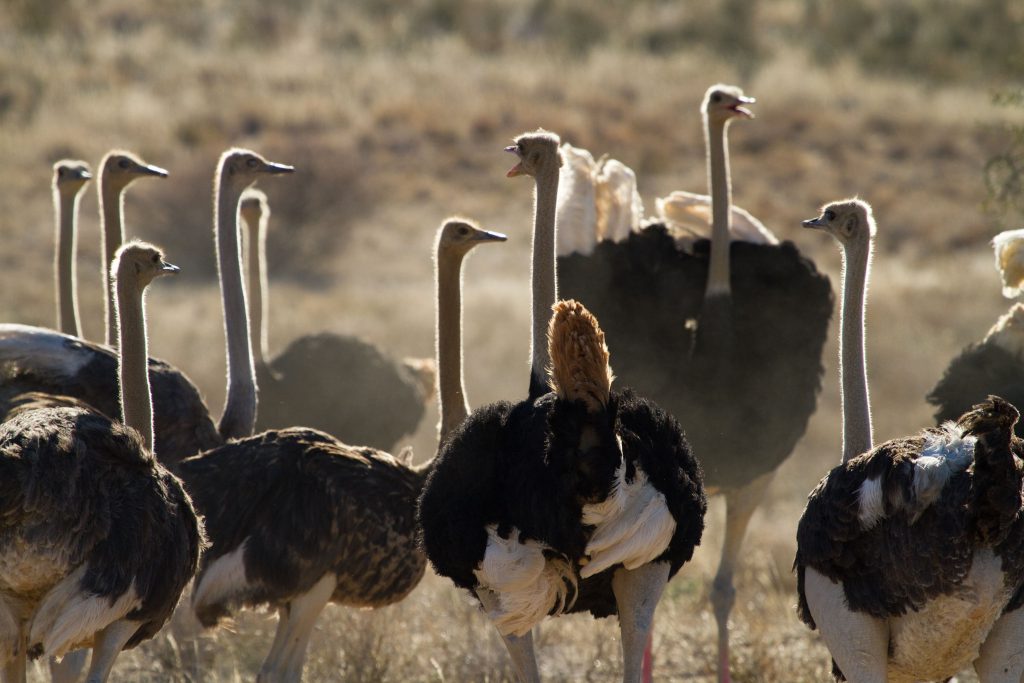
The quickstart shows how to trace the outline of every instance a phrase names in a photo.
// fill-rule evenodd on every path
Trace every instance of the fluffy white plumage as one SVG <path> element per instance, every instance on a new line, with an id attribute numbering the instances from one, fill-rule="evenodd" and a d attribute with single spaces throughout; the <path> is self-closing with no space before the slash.
<path id="1" fill-rule="evenodd" d="M 590 254 L 601 239 L 621 240 L 640 227 L 643 216 L 643 203 L 638 192 L 635 173 L 626 165 L 614 159 L 603 157 L 597 162 L 588 150 L 564 142 L 560 148 L 563 159 L 560 175 L 557 203 L 557 254 L 561 256 L 573 253 Z"/>
<path id="2" fill-rule="evenodd" d="M 585 550 L 590 561 L 580 570 L 581 577 L 587 578 L 619 563 L 632 570 L 655 559 L 666 550 L 676 529 L 676 523 L 669 510 L 664 496 L 649 483 L 643 471 L 638 469 L 632 483 L 626 480 L 625 465 L 621 463 L 616 473 L 616 482 L 612 492 L 604 502 L 583 506 L 583 523 L 596 527 Z"/>
<path id="3" fill-rule="evenodd" d="M 538 541 L 520 538 L 520 531 L 515 528 L 506 540 L 500 536 L 495 525 L 488 525 L 488 541 L 484 557 L 474 573 L 481 587 L 491 591 L 497 596 L 499 607 L 487 615 L 503 635 L 523 636 L 548 615 L 561 613 L 568 604 L 570 589 L 575 596 L 576 579 L 570 564 L 563 560 L 545 557 L 544 552 L 549 547 Z"/>
<path id="4" fill-rule="evenodd" d="M 987 333 L 982 343 L 993 344 L 1014 355 L 1019 356 L 1024 355 L 1024 303 L 1015 303 L 1008 312 L 1001 316 Z"/>
<path id="5" fill-rule="evenodd" d="M 696 241 L 702 239 L 710 239 L 712 218 L 711 201 L 710 196 L 683 191 L 674 191 L 666 197 L 656 199 L 657 218 L 670 230 L 680 247 L 687 249 Z M 761 244 L 778 244 L 778 240 L 773 233 L 749 212 L 733 204 L 731 208 L 730 234 L 732 240 Z"/>
<path id="6" fill-rule="evenodd" d="M 995 266 L 1001 277 L 1003 285 L 1003 293 L 1006 298 L 1013 298 L 1019 296 L 1024 290 L 1024 229 L 1005 231 L 996 235 L 991 242 L 994 251 L 995 261 Z"/>
<path id="7" fill-rule="evenodd" d="M 219 557 L 213 561 L 193 590 L 192 603 L 194 607 L 218 603 L 222 601 L 229 600 L 244 590 L 247 585 L 244 556 L 249 539 L 245 539 L 236 549 Z"/>

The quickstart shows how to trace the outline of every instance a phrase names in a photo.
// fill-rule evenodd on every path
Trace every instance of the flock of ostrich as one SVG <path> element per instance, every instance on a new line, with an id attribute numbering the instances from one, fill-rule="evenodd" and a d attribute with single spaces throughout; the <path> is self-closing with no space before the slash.
<path id="1" fill-rule="evenodd" d="M 732 204 L 727 135 L 732 122 L 751 118 L 754 100 L 732 85 L 710 86 L 702 102 L 710 194 L 675 192 L 657 202 L 657 218 L 645 219 L 633 171 L 539 130 L 520 135 L 506 151 L 516 157 L 508 177 L 529 176 L 535 185 L 532 254 L 532 358 L 527 397 L 471 409 L 463 383 L 462 264 L 474 247 L 506 240 L 463 217 L 444 220 L 435 240 L 436 359 L 394 359 L 361 339 L 323 333 L 300 338 L 274 358 L 267 348 L 266 242 L 270 200 L 252 184 L 295 169 L 244 149 L 228 149 L 215 168 L 213 224 L 227 349 L 225 405 L 217 422 L 184 372 L 148 356 L 144 294 L 154 280 L 179 271 L 155 245 L 124 238 L 123 195 L 134 180 L 168 173 L 121 149 L 105 155 L 98 172 L 107 325 L 104 344 L 82 338 L 75 289 L 76 215 L 92 169 L 83 161 L 63 160 L 55 165 L 57 330 L 0 323 L 0 664 L 3 683 L 24 683 L 30 659 L 45 658 L 54 682 L 107 681 L 118 653 L 156 635 L 178 607 L 211 629 L 242 607 L 268 606 L 278 612 L 277 633 L 256 678 L 262 683 L 299 682 L 313 626 L 328 602 L 369 609 L 398 602 L 416 588 L 428 566 L 474 596 L 506 645 L 516 676 L 525 683 L 541 680 L 531 633 L 543 620 L 578 611 L 619 619 L 624 681 L 652 680 L 654 612 L 667 584 L 700 545 L 709 494 L 726 498 L 725 538 L 710 597 L 718 629 L 718 681 L 731 682 L 729 617 L 736 596 L 733 579 L 746 530 L 775 473 L 804 434 L 824 378 L 822 355 L 834 306 L 830 281 L 789 241 L 780 242 L 755 216 Z M 864 316 L 876 222 L 865 200 L 847 199 L 828 204 L 803 226 L 834 238 L 843 258 L 840 340 L 843 458 L 811 492 L 797 531 L 797 614 L 829 647 L 835 679 L 856 682 L 946 680 L 972 665 L 983 683 L 1024 681 L 1024 444 L 1015 431 L 1024 397 L 1024 304 L 1015 304 L 982 339 L 955 358 L 930 395 L 939 427 L 874 445 L 866 366 Z M 395 444 L 414 429 L 436 394 L 440 412 L 437 454 L 416 466 Z M 993 244 L 1007 297 L 1024 288 L 1024 230 L 1000 234 Z"/>

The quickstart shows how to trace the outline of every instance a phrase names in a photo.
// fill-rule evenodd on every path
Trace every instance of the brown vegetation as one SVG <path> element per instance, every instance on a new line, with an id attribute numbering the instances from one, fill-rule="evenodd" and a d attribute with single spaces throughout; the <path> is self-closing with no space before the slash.
<path id="1" fill-rule="evenodd" d="M 151 295 L 151 350 L 189 372 L 218 413 L 223 394 L 223 334 L 213 269 L 210 208 L 213 165 L 225 147 L 242 144 L 297 167 L 298 173 L 266 189 L 275 215 L 269 242 L 273 350 L 303 332 L 327 329 L 364 335 L 398 356 L 432 355 L 431 239 L 442 218 L 457 211 L 510 235 L 508 246 L 476 254 L 467 266 L 465 342 L 468 392 L 473 404 L 524 395 L 528 377 L 528 264 L 530 209 L 521 189 L 502 178 L 509 161 L 501 149 L 516 133 L 542 126 L 597 154 L 608 152 L 636 170 L 645 205 L 674 189 L 704 190 L 706 183 L 698 103 L 708 83 L 733 81 L 758 98 L 757 120 L 735 128 L 731 137 L 735 201 L 812 255 L 838 286 L 839 258 L 831 242 L 798 227 L 826 201 L 857 194 L 873 203 L 880 228 L 868 317 L 868 357 L 879 440 L 926 426 L 932 411 L 922 399 L 962 344 L 975 340 L 1005 308 L 986 242 L 1001 227 L 984 209 L 986 160 L 1007 151 L 1006 124 L 1020 109 L 995 107 L 990 98 L 1021 65 L 1021 4 L 1005 0 L 941 3 L 856 0 L 836 6 L 812 0 L 712 3 L 424 0 L 409 2 L 294 2 L 17 0 L 0 5 L 0 24 L 20 29 L 0 35 L 0 240 L 0 319 L 52 326 L 50 166 L 61 156 L 97 160 L 112 146 L 129 148 L 171 172 L 168 181 L 134 188 L 125 205 L 128 233 L 163 245 L 184 276 Z M 752 523 L 733 620 L 736 681 L 821 681 L 827 674 L 825 649 L 794 617 L 794 528 L 806 494 L 824 471 L 839 460 L 839 411 L 834 347 L 830 347 L 824 391 L 811 427 Z M 511 675 L 502 646 L 465 595 L 430 576 L 406 602 L 375 614 L 330 610 L 309 651 L 308 680 L 504 681 Z M 196 637 L 184 623 L 119 661 L 115 676 L 124 681 L 230 681 L 251 679 L 273 629 L 272 617 L 245 613 L 234 629 Z M 658 614 L 655 647 L 659 670 L 670 680 L 713 680 L 715 624 L 705 597 L 721 534 L 721 509 L 714 503 L 705 545 L 674 582 Z M 542 672 L 551 680 L 615 680 L 621 659 L 614 624 L 573 617 L 544 625 L 539 643 Z M 96 339 L 102 328 L 95 193 L 82 199 L 79 275 L 85 336 Z M 434 448 L 435 412 L 412 441 L 421 459 Z"/>

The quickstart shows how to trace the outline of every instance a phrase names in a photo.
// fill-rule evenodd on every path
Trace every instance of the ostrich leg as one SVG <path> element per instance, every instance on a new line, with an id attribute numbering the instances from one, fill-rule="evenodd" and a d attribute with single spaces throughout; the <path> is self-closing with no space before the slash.
<path id="1" fill-rule="evenodd" d="M 710 598 L 714 609 L 718 633 L 718 683 L 731 683 L 729 664 L 729 643 L 728 620 L 735 601 L 734 572 L 741 548 L 743 539 L 752 516 L 762 499 L 767 488 L 774 476 L 773 471 L 756 479 L 745 486 L 725 493 L 726 511 L 726 528 L 720 564 L 713 582 Z"/>
<path id="2" fill-rule="evenodd" d="M 78 681 L 88 661 L 89 649 L 78 649 L 68 653 L 59 661 L 53 657 L 49 657 L 49 668 L 51 676 L 51 683 L 74 683 Z"/>
<path id="3" fill-rule="evenodd" d="M 974 663 L 975 669 L 982 683 L 1024 683 L 1024 639 L 1020 638 L 1024 630 L 1024 609 L 1019 608 L 1011 612 L 1003 614 L 997 621 L 982 645 L 979 657 Z"/>
<path id="4" fill-rule="evenodd" d="M 885 683 L 887 679 L 887 666 L 889 639 L 888 623 L 862 612 L 853 612 L 848 608 L 842 586 L 810 567 L 806 567 L 804 576 L 805 596 L 820 633 L 839 668 L 850 683 Z"/>
<path id="5" fill-rule="evenodd" d="M 668 580 L 670 565 L 666 562 L 652 562 L 633 570 L 620 569 L 613 575 L 612 586 L 618 608 L 624 664 L 623 679 L 624 683 L 636 683 L 641 680 L 644 657 L 652 627 L 655 609 Z"/>
<path id="6" fill-rule="evenodd" d="M 533 646 L 532 632 L 520 637 L 501 635 L 511 658 L 515 673 L 520 683 L 540 683 L 540 677 Z M 500 607 L 497 596 L 491 591 L 481 588 L 475 592 L 486 612 L 497 611 Z"/>
<path id="7" fill-rule="evenodd" d="M 257 677 L 257 683 L 288 683 L 300 681 L 307 647 L 315 622 L 328 603 L 337 585 L 336 577 L 332 574 L 326 574 L 310 590 L 294 599 L 287 605 L 288 617 L 284 621 L 280 621 L 271 652 L 265 660 Z"/>

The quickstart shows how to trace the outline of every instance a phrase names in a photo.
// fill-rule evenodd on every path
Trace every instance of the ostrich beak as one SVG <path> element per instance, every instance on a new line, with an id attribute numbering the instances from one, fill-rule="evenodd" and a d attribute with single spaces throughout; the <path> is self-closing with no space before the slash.
<path id="1" fill-rule="evenodd" d="M 161 269 L 161 274 L 178 274 L 181 269 L 177 266 L 173 264 L 167 262 L 163 262 Z"/>
<path id="2" fill-rule="evenodd" d="M 816 218 L 805 220 L 801 223 L 803 227 L 808 228 L 821 228 L 825 227 L 825 224 L 821 217 L 816 217 Z"/>
<path id="3" fill-rule="evenodd" d="M 521 165 L 522 164 L 521 160 L 517 163 L 505 174 L 508 179 L 523 174 L 524 172 Z M 511 153 L 518 153 L 518 149 L 514 144 L 505 148 L 505 151 Z"/>
<path id="4" fill-rule="evenodd" d="M 487 242 L 494 241 L 503 242 L 508 240 L 507 235 L 496 232 L 482 230 L 476 237 L 477 240 Z"/>
<path id="5" fill-rule="evenodd" d="M 267 162 L 265 172 L 272 174 L 283 174 L 295 172 L 294 166 L 273 162 Z"/>
<path id="6" fill-rule="evenodd" d="M 168 177 L 169 173 L 166 169 L 153 165 L 146 164 L 140 166 L 139 170 L 141 174 L 164 178 Z"/>

